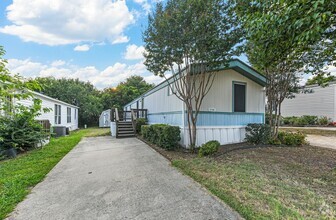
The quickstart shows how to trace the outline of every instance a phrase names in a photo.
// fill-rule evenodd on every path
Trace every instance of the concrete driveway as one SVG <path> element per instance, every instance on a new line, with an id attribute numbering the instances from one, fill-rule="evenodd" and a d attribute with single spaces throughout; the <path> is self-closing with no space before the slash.
<path id="1" fill-rule="evenodd" d="M 144 143 L 134 138 L 126 139 L 115 139 L 111 137 L 85 138 L 68 154 L 58 164 L 47 176 L 45 180 L 36 186 L 25 200 L 19 204 L 9 219 L 39 220 L 50 219 L 173 219 L 201 219 L 240 219 L 239 215 L 211 195 L 196 183 L 173 168 L 167 160 Z"/>
<path id="2" fill-rule="evenodd" d="M 334 136 L 330 136 L 312 135 L 307 135 L 307 140 L 310 144 L 310 145 L 319 147 L 328 148 L 336 150 L 336 137 Z"/>

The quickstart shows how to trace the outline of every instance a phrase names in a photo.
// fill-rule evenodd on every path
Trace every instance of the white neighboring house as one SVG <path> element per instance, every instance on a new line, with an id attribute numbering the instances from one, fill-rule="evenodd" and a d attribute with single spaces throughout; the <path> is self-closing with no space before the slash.
<path id="1" fill-rule="evenodd" d="M 51 110 L 45 113 L 42 111 L 40 116 L 35 119 L 40 120 L 49 120 L 52 127 L 53 126 L 65 126 L 70 130 L 74 130 L 78 129 L 78 113 L 79 107 L 50 97 L 40 93 L 36 92 L 31 92 L 33 95 L 33 97 L 42 100 L 42 108 L 48 108 Z M 32 98 L 27 98 L 29 99 L 15 100 L 13 104 L 19 103 L 25 106 L 31 106 L 33 103 Z"/>
<path id="2" fill-rule="evenodd" d="M 265 117 L 265 93 L 266 77 L 241 61 L 237 59 L 231 61 L 229 68 L 223 68 L 216 74 L 216 78 L 208 94 L 206 95 L 202 104 L 197 123 L 197 136 L 196 145 L 199 146 L 204 143 L 211 140 L 218 140 L 221 144 L 238 143 L 243 141 L 245 137 L 245 128 L 248 123 L 264 123 Z M 160 123 L 178 126 L 181 128 L 181 135 L 182 137 L 181 144 L 185 146 L 189 145 L 187 117 L 185 104 L 172 93 L 171 89 L 168 85 L 167 80 L 152 89 L 123 107 L 126 112 L 132 109 L 147 109 L 148 113 L 148 120 L 149 124 L 156 124 Z M 169 78 L 170 82 L 175 78 Z"/>
<path id="3" fill-rule="evenodd" d="M 335 82 L 324 88 L 317 85 L 307 86 L 306 89 L 312 89 L 312 93 L 303 93 L 295 94 L 295 98 L 291 99 L 285 99 L 282 105 L 282 116 L 286 117 L 291 116 L 301 116 L 306 115 L 321 116 L 325 116 L 331 119 L 332 122 L 336 122 L 336 82 Z"/>
<path id="4" fill-rule="evenodd" d="M 99 127 L 101 128 L 110 127 L 111 120 L 110 117 L 111 110 L 109 109 L 110 110 L 106 110 L 102 112 L 99 118 Z"/>

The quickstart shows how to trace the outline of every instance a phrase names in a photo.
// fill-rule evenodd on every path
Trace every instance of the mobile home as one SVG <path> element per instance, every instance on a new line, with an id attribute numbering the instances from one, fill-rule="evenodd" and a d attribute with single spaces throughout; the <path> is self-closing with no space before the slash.
<path id="1" fill-rule="evenodd" d="M 62 126 L 67 128 L 70 130 L 74 130 L 78 129 L 78 112 L 79 108 L 77 106 L 58 100 L 37 92 L 30 92 L 33 94 L 33 98 L 39 98 L 42 102 L 42 109 L 47 108 L 51 111 L 47 112 L 42 111 L 40 115 L 35 119 L 39 120 L 48 120 L 52 126 Z M 32 106 L 33 102 L 32 98 L 27 98 L 29 99 L 14 100 L 14 105 L 17 103 L 26 106 Z"/>
<path id="2" fill-rule="evenodd" d="M 197 123 L 197 136 L 196 145 L 199 146 L 204 143 L 211 140 L 218 140 L 221 144 L 238 143 L 243 141 L 245 137 L 245 128 L 248 123 L 264 123 L 265 113 L 265 91 L 266 79 L 263 75 L 246 64 L 239 60 L 232 60 L 229 66 L 216 71 L 214 83 L 205 98 L 202 104 Z M 181 128 L 181 133 L 182 137 L 181 144 L 185 146 L 189 146 L 187 117 L 185 104 L 173 94 L 167 80 L 152 89 L 131 102 L 124 106 L 124 111 L 128 111 L 132 109 L 147 109 L 149 124 L 155 124 L 160 123 L 178 126 Z M 169 78 L 171 83 L 174 78 Z"/>
<path id="3" fill-rule="evenodd" d="M 325 116 L 329 118 L 334 122 L 336 122 L 336 82 L 330 84 L 330 85 L 326 87 L 322 87 L 317 85 L 308 86 L 305 88 L 310 90 L 312 92 L 295 94 L 295 98 L 291 99 L 285 99 L 282 105 L 282 115 L 286 117 L 289 116 L 301 116 L 306 115 L 321 116 Z"/>

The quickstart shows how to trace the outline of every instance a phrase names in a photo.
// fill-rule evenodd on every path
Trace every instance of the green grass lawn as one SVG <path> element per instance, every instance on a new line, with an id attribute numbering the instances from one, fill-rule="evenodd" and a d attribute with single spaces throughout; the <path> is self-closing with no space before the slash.
<path id="1" fill-rule="evenodd" d="M 211 192 L 230 206 L 247 219 L 336 219 L 336 150 L 308 146 L 298 147 L 276 147 L 248 148 L 252 146 L 245 144 L 241 145 L 222 146 L 219 153 L 214 156 L 207 158 L 199 158 L 194 154 L 186 153 L 179 151 L 165 151 L 154 146 L 155 149 L 172 161 L 172 165 L 178 168 L 182 172 L 201 184 Z"/>
<path id="2" fill-rule="evenodd" d="M 20 155 L 16 158 L 0 162 L 0 219 L 2 219 L 13 210 L 16 205 L 25 198 L 25 197 L 36 184 L 43 180 L 46 175 L 66 154 L 78 144 L 82 137 L 92 137 L 109 135 L 109 129 L 90 128 L 88 129 L 72 132 L 70 136 L 58 138 L 52 138 L 49 144 L 41 149 L 33 150 Z"/>

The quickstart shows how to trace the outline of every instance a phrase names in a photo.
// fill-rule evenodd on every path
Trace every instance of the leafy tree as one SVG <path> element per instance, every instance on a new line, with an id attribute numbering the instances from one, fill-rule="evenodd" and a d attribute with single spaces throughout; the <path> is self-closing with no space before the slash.
<path id="1" fill-rule="evenodd" d="M 265 74 L 268 80 L 266 92 L 268 103 L 269 122 L 272 128 L 273 136 L 277 136 L 279 123 L 281 115 L 281 104 L 284 99 L 288 97 L 293 97 L 293 92 L 296 92 L 298 88 L 298 76 L 300 72 L 324 75 L 326 72 L 324 67 L 328 65 L 335 65 L 336 55 L 335 51 L 336 39 L 335 18 L 336 20 L 336 8 L 335 1 L 329 0 L 282 0 L 260 1 L 243 0 L 230 2 L 235 5 L 236 11 L 240 18 L 246 34 L 245 48 L 249 59 L 253 66 Z M 275 118 L 272 117 L 275 112 Z"/>
<path id="2" fill-rule="evenodd" d="M 42 109 L 41 104 L 41 100 L 34 98 L 29 90 L 42 88 L 36 81 L 25 81 L 17 74 L 13 76 L 6 67 L 7 61 L 2 58 L 5 53 L 3 47 L 0 47 L 0 135 L 0 144 L 1 148 L 18 148 L 23 149 L 31 147 L 40 141 L 46 138 L 46 134 L 42 131 L 42 126 L 34 119 L 41 114 Z M 34 103 L 30 106 L 26 106 L 19 104 L 14 104 L 14 100 L 20 100 L 23 99 L 32 99 Z M 45 108 L 43 111 L 47 111 Z"/>
<path id="3" fill-rule="evenodd" d="M 11 104 L 13 99 L 25 99 L 33 96 L 32 95 L 29 91 L 30 90 L 40 89 L 41 88 L 39 84 L 35 81 L 34 80 L 30 81 L 25 81 L 19 74 L 15 74 L 15 75 L 10 73 L 6 66 L 7 64 L 7 60 L 2 57 L 5 55 L 5 50 L 1 45 L 0 47 L 0 110 L 7 111 L 11 108 Z M 21 92 L 16 92 L 19 91 Z"/>
<path id="4" fill-rule="evenodd" d="M 49 96 L 71 104 L 79 106 L 78 117 L 79 121 L 79 125 L 82 126 L 85 124 L 90 125 L 97 125 L 99 117 L 103 109 L 103 107 L 99 92 L 91 83 L 87 82 L 83 82 L 78 79 L 68 79 L 64 78 L 60 79 L 56 79 L 52 77 L 48 77 L 44 78 L 35 78 L 41 85 L 42 89 L 37 91 Z"/>
<path id="5" fill-rule="evenodd" d="M 123 106 L 130 102 L 147 91 L 153 88 L 155 84 L 150 84 L 145 81 L 143 77 L 139 76 L 130 76 L 130 77 L 125 80 L 125 81 L 118 84 L 117 87 L 113 88 L 107 88 L 102 91 L 102 96 L 101 94 L 103 105 L 104 105 L 104 109 L 109 109 L 114 108 L 123 109 Z"/>
<path id="6" fill-rule="evenodd" d="M 237 17 L 232 13 L 231 4 L 224 0 L 168 0 L 165 6 L 161 3 L 156 4 L 156 10 L 148 18 L 148 26 L 143 35 L 145 43 L 145 47 L 146 51 L 145 56 L 147 69 L 155 74 L 166 78 L 175 95 L 184 102 L 187 112 L 187 117 L 189 132 L 190 146 L 193 150 L 196 140 L 196 125 L 199 112 L 201 106 L 204 98 L 209 91 L 212 85 L 216 75 L 214 70 L 220 66 L 228 66 L 229 62 L 236 53 L 236 47 L 241 41 L 242 32 L 238 24 Z M 170 70 L 173 74 L 172 82 L 168 81 L 166 74 Z"/>
<path id="7" fill-rule="evenodd" d="M 328 83 L 336 81 L 336 76 L 332 75 L 326 76 L 320 75 L 316 75 L 312 78 L 307 80 L 306 85 L 314 85 L 318 84 L 316 85 L 327 86 L 328 84 Z"/>

